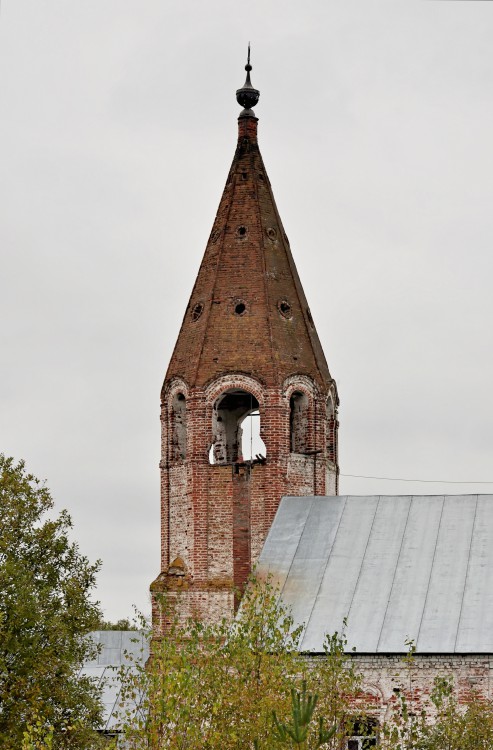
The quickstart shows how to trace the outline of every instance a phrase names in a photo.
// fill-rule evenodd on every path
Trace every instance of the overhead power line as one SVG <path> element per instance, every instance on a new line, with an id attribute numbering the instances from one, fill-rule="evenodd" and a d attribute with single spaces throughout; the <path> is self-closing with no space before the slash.
<path id="1" fill-rule="evenodd" d="M 364 475 L 346 474 L 340 472 L 340 476 L 347 477 L 358 478 L 373 479 L 385 481 L 417 482 L 422 483 L 454 484 L 480 484 L 493 485 L 493 481 L 487 481 L 473 480 L 469 481 L 447 480 L 441 480 L 435 479 L 431 480 L 425 479 L 420 479 L 388 477 Z"/>

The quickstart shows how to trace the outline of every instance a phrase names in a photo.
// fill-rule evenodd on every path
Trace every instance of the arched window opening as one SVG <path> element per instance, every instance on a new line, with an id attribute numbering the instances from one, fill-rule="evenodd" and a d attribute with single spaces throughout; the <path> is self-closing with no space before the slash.
<path id="1" fill-rule="evenodd" d="M 260 437 L 260 423 L 259 404 L 257 398 L 247 391 L 232 389 L 221 395 L 213 407 L 213 422 L 212 426 L 213 440 L 209 455 L 210 464 L 228 464 L 245 461 L 255 460 L 256 454 L 261 453 L 265 457 L 265 445 Z"/>
<path id="2" fill-rule="evenodd" d="M 307 453 L 309 438 L 308 436 L 309 416 L 309 400 L 306 394 L 299 391 L 294 391 L 290 399 L 290 450 L 294 453 Z"/>
<path id="3" fill-rule="evenodd" d="M 326 443 L 327 459 L 333 463 L 337 463 L 337 431 L 338 425 L 337 418 L 332 397 L 330 395 L 327 404 L 326 435 Z"/>
<path id="4" fill-rule="evenodd" d="M 178 393 L 172 398 L 171 411 L 171 461 L 185 460 L 186 456 L 187 429 L 186 402 L 185 396 L 182 393 Z"/>
<path id="5" fill-rule="evenodd" d="M 352 729 L 352 736 L 347 737 L 347 750 L 366 750 L 377 746 L 377 732 L 378 726 L 376 720 L 363 717 L 355 722 Z"/>

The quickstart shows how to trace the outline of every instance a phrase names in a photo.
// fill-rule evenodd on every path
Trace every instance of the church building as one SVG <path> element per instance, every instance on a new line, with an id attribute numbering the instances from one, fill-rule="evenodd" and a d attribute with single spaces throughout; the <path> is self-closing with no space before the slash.
<path id="1" fill-rule="evenodd" d="M 416 650 L 412 679 L 421 695 L 429 693 L 436 675 L 453 675 L 460 696 L 475 690 L 490 698 L 493 693 L 493 496 L 338 496 L 338 394 L 320 343 L 258 145 L 255 107 L 260 97 L 250 80 L 251 65 L 248 59 L 246 82 L 236 93 L 240 107 L 237 146 L 221 200 L 167 372 L 161 394 L 161 572 L 151 586 L 155 634 L 164 633 L 167 626 L 156 602 L 162 591 L 180 615 L 212 620 L 234 614 L 250 571 L 257 563 L 260 575 L 272 576 L 297 624 L 303 624 L 302 650 L 312 654 L 322 653 L 324 634 L 345 631 L 349 649 L 364 677 L 365 690 L 374 697 L 376 709 L 384 719 L 405 670 L 402 660 L 411 642 Z M 253 450 L 252 424 L 257 425 L 258 439 Z"/>

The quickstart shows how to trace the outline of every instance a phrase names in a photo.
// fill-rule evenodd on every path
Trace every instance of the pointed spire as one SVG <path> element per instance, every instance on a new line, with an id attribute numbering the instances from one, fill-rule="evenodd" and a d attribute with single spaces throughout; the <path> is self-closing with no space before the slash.
<path id="1" fill-rule="evenodd" d="M 258 101 L 259 92 L 253 88 L 250 79 L 251 66 L 248 57 L 246 85 L 237 92 L 238 102 L 245 107 L 238 119 L 239 138 L 234 158 L 212 230 L 168 371 L 167 378 L 181 377 L 192 387 L 204 387 L 218 377 L 233 372 L 255 376 L 268 386 L 277 386 L 293 374 L 306 375 L 318 383 L 324 393 L 332 381 L 278 211 L 257 141 L 257 118 L 249 107 Z"/>
<path id="2" fill-rule="evenodd" d="M 248 48 L 247 64 L 245 65 L 245 69 L 247 72 L 246 80 L 242 88 L 238 89 L 236 92 L 236 98 L 238 103 L 244 108 L 239 116 L 240 118 L 247 117 L 255 117 L 255 114 L 251 108 L 257 104 L 260 96 L 260 91 L 254 88 L 251 82 L 250 76 L 250 72 L 252 69 L 250 62 L 250 42 Z"/>

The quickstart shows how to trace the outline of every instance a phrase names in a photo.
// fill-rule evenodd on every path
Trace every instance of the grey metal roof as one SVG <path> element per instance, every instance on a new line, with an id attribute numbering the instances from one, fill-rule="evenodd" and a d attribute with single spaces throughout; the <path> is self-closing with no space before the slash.
<path id="1" fill-rule="evenodd" d="M 80 670 L 80 674 L 92 677 L 98 684 L 103 686 L 102 693 L 102 700 L 104 708 L 103 724 L 101 728 L 101 732 L 111 732 L 117 730 L 118 720 L 118 707 L 120 702 L 121 686 L 119 671 L 122 666 L 129 670 L 135 670 L 137 665 L 143 665 L 149 656 L 148 642 L 142 633 L 138 631 L 103 631 L 93 631 L 90 636 L 100 647 L 100 652 L 95 660 L 87 661 Z M 126 709 L 138 711 L 140 707 L 140 700 L 137 695 L 135 703 L 125 705 Z"/>
<path id="2" fill-rule="evenodd" d="M 304 624 L 301 649 L 313 653 L 321 652 L 325 633 L 345 631 L 349 652 L 354 646 L 359 653 L 398 653 L 406 651 L 405 639 L 413 639 L 418 653 L 493 653 L 493 495 L 453 495 L 449 496 L 356 496 L 283 498 L 259 559 L 259 575 L 270 573 L 280 589 L 283 602 L 290 607 L 296 624 Z"/>

